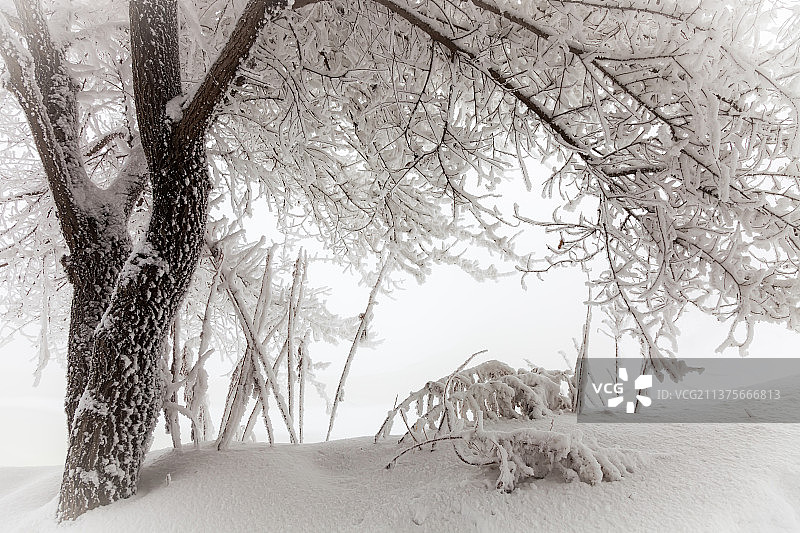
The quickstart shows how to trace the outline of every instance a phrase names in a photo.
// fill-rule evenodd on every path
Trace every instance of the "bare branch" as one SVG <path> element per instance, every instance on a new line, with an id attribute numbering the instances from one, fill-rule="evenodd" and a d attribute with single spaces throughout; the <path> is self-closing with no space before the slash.
<path id="1" fill-rule="evenodd" d="M 177 0 L 131 0 L 130 5 L 130 25 L 134 91 L 136 103 L 136 111 L 141 138 L 141 142 L 151 170 L 156 173 L 165 163 L 162 156 L 170 132 L 166 108 L 168 102 L 182 93 L 178 40 Z"/>
<path id="2" fill-rule="evenodd" d="M 77 177 L 81 175 L 85 177 L 74 153 L 70 154 L 67 146 L 61 142 L 65 139 L 64 129 L 58 135 L 44 100 L 44 94 L 37 81 L 38 76 L 45 76 L 44 69 L 38 67 L 36 59 L 41 58 L 43 54 L 32 54 L 27 50 L 8 24 L 4 15 L 0 15 L 0 51 L 8 73 L 10 86 L 25 114 L 54 199 L 56 204 L 65 239 L 70 248 L 75 250 L 81 225 L 79 210 L 74 194 Z M 34 45 L 38 42 L 52 44 L 48 39 L 31 40 Z M 31 7 L 27 6 L 33 17 L 39 12 Z M 46 24 L 41 31 L 47 31 Z M 29 20 L 28 25 L 34 25 Z M 39 18 L 35 19 L 43 23 Z"/>
<path id="3" fill-rule="evenodd" d="M 377 295 L 380 288 L 385 277 L 390 271 L 393 265 L 393 257 L 389 256 L 385 260 L 379 272 L 375 283 L 370 293 L 365 311 L 360 316 L 361 319 L 355 335 L 338 384 L 332 408 L 326 440 L 329 440 L 333 427 L 338 406 L 344 394 L 344 384 L 349 373 L 349 370 L 360 342 L 365 337 L 369 323 L 372 317 L 372 311 L 375 304 Z"/>
<path id="4" fill-rule="evenodd" d="M 17 11 L 20 18 L 28 50 L 32 57 L 36 83 L 40 91 L 42 102 L 50 119 L 57 143 L 61 145 L 73 174 L 82 166 L 78 144 L 76 88 L 66 68 L 63 52 L 55 47 L 46 21 L 42 12 L 39 0 L 15 0 Z M 71 174 L 71 180 L 79 177 Z"/>
<path id="5" fill-rule="evenodd" d="M 242 62 L 249 52 L 261 29 L 269 18 L 287 6 L 287 0 L 250 0 L 225 46 L 186 106 L 180 125 L 180 130 L 185 138 L 196 139 L 203 135 L 212 117 L 214 110 L 230 87 Z"/>

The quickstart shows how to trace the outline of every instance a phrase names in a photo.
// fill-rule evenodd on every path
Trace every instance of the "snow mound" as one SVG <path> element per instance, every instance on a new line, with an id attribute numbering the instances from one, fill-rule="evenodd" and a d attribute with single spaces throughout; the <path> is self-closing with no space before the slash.
<path id="1" fill-rule="evenodd" d="M 556 475 L 520 483 L 513 494 L 496 490 L 497 467 L 474 468 L 461 462 L 448 443 L 405 454 L 390 471 L 384 466 L 407 447 L 390 440 L 375 444 L 368 438 L 299 445 L 239 445 L 221 453 L 213 449 L 151 452 L 142 474 L 139 493 L 130 499 L 89 512 L 73 523 L 57 526 L 54 519 L 61 468 L 0 468 L 0 522 L 4 531 L 114 532 L 295 531 L 583 531 L 800 531 L 800 456 L 795 449 L 800 437 L 799 425 L 682 425 L 674 424 L 576 425 L 574 415 L 560 415 L 548 419 L 504 422 L 497 431 L 554 431 L 566 434 L 580 434 L 604 447 L 631 450 L 639 457 L 637 469 L 615 483 L 565 483 Z"/>

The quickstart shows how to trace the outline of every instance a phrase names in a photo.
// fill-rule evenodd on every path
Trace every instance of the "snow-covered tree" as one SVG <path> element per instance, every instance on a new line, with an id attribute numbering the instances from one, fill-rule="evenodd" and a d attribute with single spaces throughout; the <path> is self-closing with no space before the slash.
<path id="1" fill-rule="evenodd" d="M 75 72 L 100 27 L 83 29 L 66 6 L 65 20 L 47 22 L 41 5 L 20 0 L 12 14 L 4 13 L 0 38 L 8 85 L 26 116 L 57 212 L 68 254 L 61 259 L 73 291 L 68 360 L 67 417 L 71 432 L 59 506 L 61 518 L 73 518 L 92 508 L 133 494 L 161 404 L 161 377 L 157 369 L 163 341 L 191 279 L 203 245 L 210 185 L 204 137 L 216 106 L 232 83 L 239 61 L 253 43 L 265 19 L 266 2 L 251 4 L 238 22 L 225 49 L 182 110 L 174 100 L 183 93 L 179 47 L 178 18 L 176 2 L 131 2 L 128 28 L 113 27 L 106 37 L 116 43 L 120 33 L 128 35 L 117 54 L 102 54 L 99 64 L 88 66 L 89 83 L 81 84 Z M 94 140 L 89 135 L 111 125 L 101 106 L 79 111 L 80 95 L 93 94 L 102 103 L 108 96 L 104 63 L 110 63 L 118 74 L 127 65 L 132 85 L 118 87 L 123 101 L 110 104 L 124 106 L 129 100 L 126 89 L 133 88 L 138 133 L 118 174 L 105 183 L 92 178 L 87 162 L 87 142 L 106 143 L 114 131 Z M 133 254 L 127 223 L 147 181 L 152 186 L 152 208 L 144 237 Z M 92 67 L 101 68 L 101 76 L 91 76 Z M 60 22 L 59 34 L 50 30 Z"/>
<path id="2" fill-rule="evenodd" d="M 564 410 L 574 411 L 577 398 L 574 375 L 569 371 L 551 371 L 538 367 L 517 370 L 497 361 L 488 361 L 471 368 L 464 368 L 480 351 L 471 357 L 450 375 L 436 381 L 428 381 L 423 388 L 411 394 L 392 409 L 375 437 L 375 441 L 388 436 L 399 413 L 407 429 L 399 443 L 414 444 L 395 457 L 386 467 L 391 469 L 405 453 L 444 441 L 452 441 L 455 454 L 465 463 L 478 466 L 498 465 L 499 469 L 497 488 L 511 493 L 520 481 L 530 477 L 543 478 L 553 471 L 560 473 L 565 481 L 579 480 L 592 484 L 602 481 L 617 481 L 633 470 L 635 460 L 618 450 L 601 448 L 596 442 L 584 442 L 583 435 L 538 430 L 524 426 L 508 430 L 486 429 L 484 420 L 501 423 L 513 420 L 534 420 L 551 416 Z M 416 407 L 416 420 L 411 425 L 407 413 Z M 459 450 L 456 440 L 464 443 L 463 450 Z"/>
<path id="3" fill-rule="evenodd" d="M 800 11 L 789 1 L 545 0 L 359 0 L 354 2 L 302 0 L 150 0 L 52 1 L 19 0 L 0 3 L 0 53 L 3 59 L 2 177 L 0 263 L 6 315 L 20 324 L 39 317 L 46 360 L 51 316 L 58 316 L 58 298 L 72 297 L 68 338 L 66 412 L 71 437 L 58 511 L 63 519 L 132 494 L 164 394 L 159 363 L 167 336 L 205 248 L 211 190 L 238 217 L 246 217 L 261 203 L 275 211 L 282 232 L 320 237 L 334 255 L 366 271 L 390 256 L 396 267 L 423 277 L 433 262 L 452 262 L 481 277 L 496 269 L 463 253 L 476 245 L 518 262 L 521 271 L 537 272 L 572 263 L 606 264 L 596 275 L 598 301 L 630 316 L 655 363 L 681 309 L 688 303 L 736 323 L 767 319 L 796 328 L 800 317 L 798 179 L 798 78 Z M 496 195 L 504 179 L 514 177 L 564 201 L 551 221 L 538 221 L 522 207 L 506 211 Z M 533 223 L 559 235 L 543 256 L 514 245 L 513 234 Z M 554 168 L 546 180 L 531 174 L 534 159 Z"/>

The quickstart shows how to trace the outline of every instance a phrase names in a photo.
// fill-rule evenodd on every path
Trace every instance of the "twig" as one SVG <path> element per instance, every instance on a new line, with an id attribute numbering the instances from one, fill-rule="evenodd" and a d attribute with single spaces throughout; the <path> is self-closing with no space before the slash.
<path id="1" fill-rule="evenodd" d="M 412 438 L 416 443 L 420 442 L 418 440 L 412 431 L 408 423 L 408 421 L 404 411 L 402 409 L 399 411 L 402 419 L 407 429 L 409 436 L 410 434 Z M 423 430 L 424 432 L 424 427 Z"/>
<path id="2" fill-rule="evenodd" d="M 170 380 L 174 383 L 180 379 L 180 370 L 182 366 L 182 352 L 180 346 L 180 314 L 176 314 L 173 325 L 172 360 L 170 370 Z M 180 434 L 180 426 L 176 411 L 165 409 L 165 416 L 167 420 L 168 427 L 174 448 L 180 450 L 182 446 Z M 170 394 L 170 401 L 174 404 L 178 404 L 177 389 Z"/>
<path id="3" fill-rule="evenodd" d="M 295 263 L 292 284 L 289 297 L 288 306 L 287 335 L 287 398 L 290 419 L 294 420 L 295 391 L 296 372 L 295 374 L 295 347 L 294 343 L 296 314 L 299 304 L 300 292 L 304 275 L 303 252 L 301 250 Z"/>
<path id="4" fill-rule="evenodd" d="M 442 418 L 435 434 L 435 438 L 441 434 L 445 421 L 447 422 L 448 430 L 453 430 L 450 420 L 449 410 L 450 404 L 448 397 L 448 392 L 453 378 L 459 373 L 478 355 L 488 352 L 487 348 L 471 354 L 456 370 L 449 375 L 445 385 L 442 397 L 442 403 L 443 407 Z"/>
<path id="5" fill-rule="evenodd" d="M 248 342 L 259 356 L 256 360 L 267 361 L 261 345 L 256 339 L 252 317 L 250 317 L 244 304 L 241 300 L 238 291 L 231 287 L 228 278 L 228 274 L 222 266 L 221 262 L 214 252 L 214 246 L 207 241 L 207 245 L 211 253 L 211 263 L 219 273 L 222 281 L 246 338 Z M 293 422 L 285 401 L 277 386 L 277 379 L 271 365 L 265 362 L 264 367 L 266 374 L 266 385 L 271 387 L 275 398 L 289 433 L 290 442 L 297 443 L 297 439 Z"/>
<path id="6" fill-rule="evenodd" d="M 457 443 L 453 442 L 453 449 L 457 457 L 463 462 L 471 466 L 477 466 L 481 467 L 486 466 L 497 464 L 497 461 L 491 461 L 480 463 L 474 463 L 466 459 L 457 448 L 456 444 Z"/>
<path id="7" fill-rule="evenodd" d="M 355 335 L 339 381 L 331 412 L 328 430 L 326 437 L 327 442 L 330 438 L 338 407 L 344 392 L 344 384 L 349 373 L 349 370 L 360 342 L 366 333 L 368 325 L 372 315 L 372 310 L 375 304 L 377 293 L 386 274 L 390 271 L 393 264 L 393 255 L 390 254 L 386 259 L 379 272 L 375 283 L 371 290 L 365 310 L 362 314 L 360 323 Z"/>
<path id="8" fill-rule="evenodd" d="M 307 377 L 308 367 L 307 343 L 309 332 L 307 332 L 300 344 L 298 348 L 299 364 L 299 384 L 298 407 L 298 421 L 299 439 L 300 443 L 303 443 L 304 431 L 304 412 L 305 390 L 305 382 Z"/>
<path id="9" fill-rule="evenodd" d="M 463 439 L 463 437 L 459 435 L 451 435 L 449 436 L 439 437 L 422 442 L 414 445 L 406 449 L 396 456 L 386 465 L 385 469 L 391 469 L 399 458 L 409 452 L 415 449 L 420 448 L 425 445 L 430 444 L 441 441 L 450 440 L 454 440 Z"/>

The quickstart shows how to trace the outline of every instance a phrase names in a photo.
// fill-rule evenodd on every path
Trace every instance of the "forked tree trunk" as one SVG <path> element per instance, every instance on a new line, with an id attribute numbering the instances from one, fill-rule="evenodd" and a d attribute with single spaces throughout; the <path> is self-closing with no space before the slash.
<path id="1" fill-rule="evenodd" d="M 59 516 L 63 519 L 71 519 L 90 509 L 130 496 L 135 492 L 141 467 L 161 408 L 163 385 L 158 363 L 166 334 L 189 284 L 200 254 L 207 213 L 208 181 L 201 147 L 171 154 L 162 186 L 154 188 L 154 211 L 145 243 L 125 264 L 118 278 L 113 298 L 94 335 L 88 382 L 75 412 L 59 502 Z"/>
<path id="2" fill-rule="evenodd" d="M 198 262 L 205 232 L 210 184 L 205 157 L 205 133 L 215 108 L 232 82 L 240 61 L 252 46 L 269 12 L 285 6 L 285 1 L 250 0 L 224 49 L 176 123 L 166 115 L 167 104 L 181 94 L 177 0 L 130 0 L 130 26 L 135 104 L 141 140 L 153 188 L 153 207 L 144 245 L 125 262 L 116 282 L 112 298 L 94 334 L 87 385 L 76 407 L 59 501 L 59 518 L 73 519 L 85 511 L 132 495 L 136 490 L 140 470 L 161 407 L 163 387 L 158 362 L 166 335 Z"/>
<path id="3" fill-rule="evenodd" d="M 166 334 L 189 284 L 198 260 L 205 230 L 209 186 L 203 142 L 205 129 L 196 129 L 187 135 L 186 126 L 166 118 L 166 104 L 181 93 L 177 27 L 177 6 L 175 0 L 132 0 L 130 4 L 132 53 L 135 95 L 142 145 L 153 183 L 153 208 L 144 243 L 125 263 L 117 278 L 113 295 L 94 333 L 86 387 L 78 403 L 72 424 L 58 510 L 61 519 L 72 519 L 90 509 L 130 496 L 135 492 L 141 467 L 162 405 L 163 385 L 158 363 Z"/>
<path id="4" fill-rule="evenodd" d="M 122 170 L 109 191 L 101 191 L 87 176 L 80 149 L 76 91 L 79 86 L 72 82 L 63 49 L 54 45 L 41 6 L 37 0 L 14 0 L 19 25 L 0 24 L 0 51 L 10 86 L 26 115 L 58 212 L 59 219 L 70 254 L 63 263 L 74 288 L 68 354 L 68 388 L 65 404 L 70 435 L 58 509 L 59 519 L 73 519 L 88 510 L 134 494 L 140 470 L 161 407 L 163 387 L 158 362 L 167 330 L 189 285 L 200 254 L 207 216 L 210 182 L 206 166 L 204 140 L 214 109 L 231 85 L 240 62 L 252 46 L 269 13 L 286 7 L 286 0 L 250 0 L 223 50 L 179 118 L 167 117 L 167 104 L 181 94 L 177 0 L 130 0 L 130 35 L 136 113 L 146 168 L 132 155 L 132 168 Z M 128 216 L 148 173 L 153 189 L 153 208 L 143 246 L 132 255 L 126 227 Z"/>

